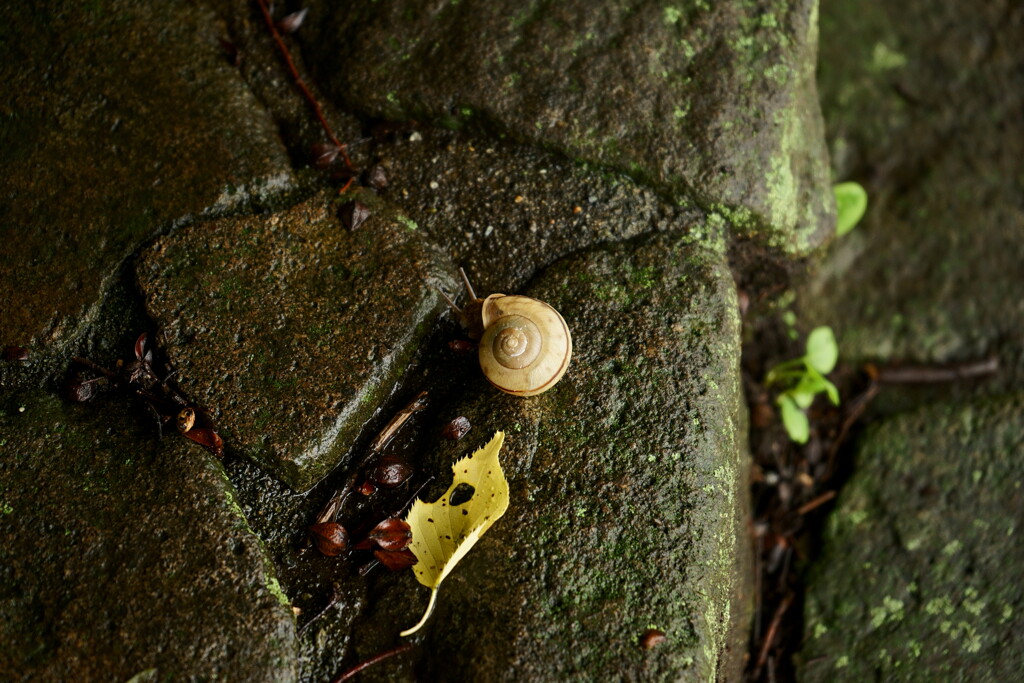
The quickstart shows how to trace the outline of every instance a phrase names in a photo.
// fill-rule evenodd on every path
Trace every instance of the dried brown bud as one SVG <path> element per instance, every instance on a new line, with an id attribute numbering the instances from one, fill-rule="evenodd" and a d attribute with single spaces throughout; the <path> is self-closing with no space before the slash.
<path id="1" fill-rule="evenodd" d="M 348 547 L 348 533 L 342 525 L 336 522 L 324 522 L 310 527 L 308 531 L 319 552 L 328 557 L 334 557 L 345 551 Z"/>
<path id="2" fill-rule="evenodd" d="M 393 456 L 383 456 L 370 473 L 370 480 L 379 486 L 386 488 L 393 488 L 402 484 L 410 478 L 413 473 L 413 469 L 408 463 Z"/>
<path id="3" fill-rule="evenodd" d="M 471 424 L 467 417 L 459 416 L 448 423 L 441 432 L 441 437 L 452 440 L 460 440 L 471 428 Z"/>
<path id="4" fill-rule="evenodd" d="M 334 163 L 342 149 L 333 143 L 318 143 L 313 145 L 312 150 L 312 162 L 313 166 L 321 170 L 326 169 Z"/>
<path id="5" fill-rule="evenodd" d="M 345 226 L 350 230 L 356 230 L 370 217 L 371 213 L 368 207 L 357 201 L 351 201 L 343 205 L 340 210 L 340 216 Z"/>
<path id="6" fill-rule="evenodd" d="M 738 303 L 741 316 L 746 315 L 750 305 L 750 297 L 748 293 L 744 290 L 739 290 L 737 294 Z"/>
<path id="7" fill-rule="evenodd" d="M 196 419 L 196 414 L 193 408 L 187 407 L 179 412 L 176 419 L 177 430 L 183 434 L 190 431 L 194 426 Z"/>
<path id="8" fill-rule="evenodd" d="M 417 560 L 416 556 L 408 549 L 404 549 L 398 551 L 376 550 L 374 553 L 375 558 L 391 571 L 400 571 L 408 568 L 416 564 Z"/>
<path id="9" fill-rule="evenodd" d="M 223 458 L 223 440 L 214 430 L 205 428 L 193 428 L 183 434 L 187 438 L 203 446 L 218 458 Z"/>
<path id="10" fill-rule="evenodd" d="M 4 346 L 2 355 L 3 361 L 26 361 L 29 357 L 29 353 L 27 349 L 23 347 L 14 345 Z"/>
<path id="11" fill-rule="evenodd" d="M 294 33 L 302 24 L 308 12 L 308 8 L 304 8 L 300 10 L 287 15 L 277 22 L 277 27 L 282 33 L 289 34 Z"/>
<path id="12" fill-rule="evenodd" d="M 146 354 L 147 337 L 149 336 L 144 331 L 137 339 L 134 346 L 134 351 L 136 358 L 140 361 L 144 360 L 145 352 Z"/>
<path id="13" fill-rule="evenodd" d="M 381 550 L 396 551 L 406 548 L 411 541 L 412 535 L 410 525 L 397 517 L 389 517 L 375 527 L 366 539 L 377 544 Z"/>
<path id="14" fill-rule="evenodd" d="M 754 427 L 760 429 L 766 429 L 775 422 L 775 412 L 771 404 L 766 400 L 759 400 L 755 399 L 751 406 L 751 422 Z"/>
<path id="15" fill-rule="evenodd" d="M 381 190 L 387 187 L 388 183 L 387 175 L 382 165 L 378 164 L 374 164 L 365 171 L 365 181 L 366 185 L 376 190 Z"/>
<path id="16" fill-rule="evenodd" d="M 667 640 L 667 639 L 663 631 L 655 629 L 647 629 L 642 635 L 639 642 L 641 647 L 645 650 L 649 650 L 659 645 Z"/>

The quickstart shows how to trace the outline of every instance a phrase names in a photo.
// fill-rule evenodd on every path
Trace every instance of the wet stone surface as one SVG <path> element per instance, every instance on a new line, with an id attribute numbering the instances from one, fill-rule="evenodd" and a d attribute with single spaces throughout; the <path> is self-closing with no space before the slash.
<path id="1" fill-rule="evenodd" d="M 695 208 L 681 208 L 664 201 L 657 193 L 622 174 L 598 171 L 555 154 L 475 135 L 435 129 L 398 136 L 372 148 L 375 157 L 390 179 L 385 195 L 400 203 L 420 225 L 470 275 L 474 286 L 481 292 L 516 292 L 537 272 L 565 255 L 598 244 L 628 239 L 647 232 L 690 231 L 708 245 L 724 244 L 729 227 L 721 216 L 709 217 Z"/>
<path id="2" fill-rule="evenodd" d="M 417 2 L 368 3 L 353 7 L 314 2 L 300 38 L 308 61 L 326 91 L 364 115 L 375 118 L 424 120 L 453 129 L 468 127 L 560 152 L 568 157 L 622 171 L 667 193 L 673 203 L 726 213 L 741 233 L 791 253 L 805 253 L 831 235 L 834 221 L 814 74 L 817 39 L 817 3 L 811 0 L 794 3 L 775 1 L 666 4 L 641 0 L 622 3 L 558 2 L 502 2 L 450 3 L 430 9 Z"/>
<path id="3" fill-rule="evenodd" d="M 479 377 L 469 381 L 437 418 L 437 429 L 457 415 L 467 416 L 474 428 L 461 442 L 440 441 L 421 466 L 439 477 L 424 498 L 430 500 L 449 486 L 450 463 L 486 442 L 497 429 L 508 433 L 501 459 L 511 486 L 511 507 L 442 585 L 436 610 L 424 630 L 411 639 L 421 644 L 414 670 L 422 680 L 737 680 L 745 647 L 749 582 L 742 506 L 745 495 L 744 420 L 738 370 L 739 326 L 733 282 L 720 257 L 671 234 L 588 251 L 556 263 L 522 292 L 553 304 L 563 314 L 574 334 L 574 359 L 564 379 L 547 393 L 527 400 L 500 394 Z M 396 632 L 417 622 L 428 592 L 409 576 L 396 576 L 377 584 L 389 592 L 370 606 L 368 619 L 352 631 L 355 651 L 363 658 L 393 645 Z M 648 653 L 637 642 L 649 627 L 665 630 L 667 641 Z"/>
<path id="4" fill-rule="evenodd" d="M 1016 569 L 1024 562 L 1019 512 L 1024 504 L 1024 467 L 1019 456 L 1024 445 L 1024 397 L 1016 395 L 958 405 L 940 404 L 892 419 L 872 431 L 858 450 L 855 474 L 843 490 L 826 529 L 824 550 L 811 578 L 805 618 L 807 639 L 801 656 L 800 681 L 923 681 L 946 680 L 1003 681 L 1017 678 L 1022 667 L 1024 594 Z"/>
<path id="5" fill-rule="evenodd" d="M 347 195 L 345 201 L 364 201 L 372 217 L 352 231 L 339 219 L 340 203 L 324 193 L 281 213 L 197 223 L 158 240 L 142 254 L 137 269 L 139 285 L 145 295 L 147 310 L 160 329 L 159 341 L 177 372 L 175 379 L 188 396 L 206 409 L 221 431 L 229 451 L 247 455 L 298 491 L 308 488 L 345 459 L 365 423 L 389 396 L 429 327 L 435 322 L 442 301 L 435 287 L 454 291 L 453 268 L 443 254 L 424 240 L 414 223 L 367 192 Z"/>
<path id="6" fill-rule="evenodd" d="M 126 680 L 138 674 L 144 681 L 190 678 L 293 682 L 298 677 L 296 636 L 292 611 L 259 540 L 249 529 L 220 464 L 200 448 L 175 435 L 157 442 L 155 426 L 144 412 L 110 396 L 88 405 L 69 405 L 45 394 L 3 396 L 0 411 L 0 608 L 0 677 L 6 680 Z"/>
<path id="7" fill-rule="evenodd" d="M 837 177 L 857 179 L 866 186 L 871 204 L 864 223 L 836 244 L 824 267 L 802 298 L 806 317 L 834 327 L 845 359 L 856 362 L 871 359 L 935 362 L 964 361 L 998 354 L 1002 365 L 1001 389 L 1019 385 L 1024 378 L 1024 352 L 1020 332 L 1024 325 L 1024 299 L 1020 295 L 1020 265 L 1024 260 L 1024 213 L 1021 208 L 1020 160 L 1024 154 L 1020 112 L 1024 107 L 1024 60 L 1016 46 L 1024 26 L 1024 6 L 1000 1 L 978 8 L 922 2 L 892 3 L 834 2 L 822 16 L 822 97 Z"/>
<path id="8" fill-rule="evenodd" d="M 124 258 L 160 229 L 199 213 L 215 213 L 278 196 L 293 185 L 293 175 L 272 121 L 221 54 L 213 15 L 203 8 L 165 3 L 107 2 L 94 6 L 58 1 L 45 6 L 7 4 L 0 13 L 0 76 L 6 85 L 0 107 L 0 174 L 5 179 L 0 208 L 0 300 L 17 303 L 0 309 L 1 343 L 29 347 L 35 358 L 75 341 L 96 317 L 100 296 Z"/>

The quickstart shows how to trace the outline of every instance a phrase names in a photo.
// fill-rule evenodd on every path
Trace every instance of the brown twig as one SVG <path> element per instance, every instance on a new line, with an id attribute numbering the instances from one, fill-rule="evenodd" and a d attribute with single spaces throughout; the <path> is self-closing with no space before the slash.
<path id="1" fill-rule="evenodd" d="M 835 490 L 828 490 L 802 506 L 796 511 L 798 515 L 803 516 L 831 500 L 837 495 Z"/>
<path id="2" fill-rule="evenodd" d="M 851 402 L 851 406 L 838 433 L 832 442 L 828 452 L 826 472 L 820 481 L 829 481 L 834 473 L 835 462 L 839 449 L 845 441 L 850 430 L 863 414 L 867 407 L 879 392 L 880 386 L 873 369 L 868 373 L 872 381 L 865 391 Z"/>
<path id="3" fill-rule="evenodd" d="M 999 358 L 994 356 L 983 360 L 941 365 L 918 365 L 882 366 L 877 368 L 877 378 L 879 383 L 890 384 L 941 383 L 960 381 L 990 376 L 997 373 L 999 369 Z"/>
<path id="4" fill-rule="evenodd" d="M 771 646 L 776 636 L 783 617 L 793 601 L 795 596 L 793 593 L 788 593 L 779 605 L 774 613 L 773 618 L 764 638 L 758 658 L 755 678 L 759 677 L 760 670 L 763 669 L 764 665 L 767 660 Z"/>
<path id="5" fill-rule="evenodd" d="M 303 633 L 307 630 L 309 626 L 318 620 L 328 612 L 333 606 L 337 604 L 341 596 L 337 586 L 333 584 L 331 593 L 327 604 L 315 615 L 305 623 L 302 627 L 298 629 L 297 634 L 301 637 Z"/>
<path id="6" fill-rule="evenodd" d="M 386 651 L 375 656 L 338 675 L 332 679 L 331 683 L 341 683 L 348 680 L 367 668 L 393 656 L 409 651 L 414 645 L 410 643 L 406 643 L 391 650 Z"/>
<path id="7" fill-rule="evenodd" d="M 367 452 L 359 464 L 353 471 L 341 489 L 337 490 L 321 510 L 316 519 L 316 524 L 336 521 L 345 502 L 354 490 L 361 472 L 392 440 L 412 415 L 426 408 L 428 392 L 422 391 L 390 420 L 370 445 Z"/>
<path id="8" fill-rule="evenodd" d="M 428 392 L 422 391 L 390 420 L 370 445 L 370 454 L 374 455 L 381 452 L 395 436 L 404 424 L 416 413 L 426 409 Z"/>
<path id="9" fill-rule="evenodd" d="M 279 50 L 283 57 L 295 83 L 312 108 L 316 117 L 330 140 L 336 146 L 343 157 L 349 169 L 353 168 L 352 163 L 346 152 L 346 145 L 340 142 L 327 121 L 320 105 L 300 75 L 288 49 L 283 40 L 273 20 L 265 0 L 255 0 L 259 6 L 266 24 Z"/>

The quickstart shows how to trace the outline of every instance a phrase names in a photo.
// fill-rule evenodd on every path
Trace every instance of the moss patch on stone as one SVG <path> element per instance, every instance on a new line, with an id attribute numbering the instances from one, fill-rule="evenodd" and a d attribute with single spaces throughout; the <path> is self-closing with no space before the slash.
<path id="1" fill-rule="evenodd" d="M 889 420 L 872 431 L 858 450 L 856 473 L 843 490 L 826 529 L 824 551 L 810 578 L 805 619 L 807 638 L 802 654 L 801 681 L 857 680 L 924 681 L 956 679 L 986 681 L 1010 680 L 1024 667 L 1021 616 L 1024 594 L 1016 569 L 1024 560 L 1018 537 L 1024 494 L 1024 467 L 1019 456 L 1024 445 L 1024 398 L 1019 395 L 975 401 L 962 405 L 938 404 Z"/>
<path id="2" fill-rule="evenodd" d="M 374 117 L 426 120 L 457 129 L 468 125 L 626 173 L 639 182 L 705 207 L 717 202 L 756 217 L 756 225 L 743 234 L 799 254 L 827 239 L 834 224 L 814 75 L 817 41 L 817 3 L 811 0 L 794 4 L 778 0 L 666 3 L 647 1 L 596 4 L 584 2 L 522 4 L 503 0 L 485 3 L 447 3 L 430 12 L 415 2 L 370 3 L 339 9 L 322 2 L 312 5 L 323 19 L 302 34 L 320 80 L 335 97 Z"/>
<path id="3" fill-rule="evenodd" d="M 574 358 L 563 380 L 547 393 L 526 400 L 501 394 L 479 379 L 448 412 L 468 416 L 474 428 L 460 444 L 440 444 L 429 467 L 443 473 L 452 461 L 502 428 L 508 433 L 501 460 L 511 485 L 512 506 L 449 577 L 432 620 L 419 637 L 426 645 L 420 669 L 433 679 L 536 680 L 671 678 L 682 680 L 732 680 L 739 675 L 746 639 L 749 580 L 745 534 L 745 429 L 738 369 L 739 325 L 733 282 L 720 255 L 689 243 L 678 235 L 662 235 L 583 252 L 553 264 L 523 292 L 551 303 L 563 314 L 574 336 Z M 377 608 L 371 627 L 354 633 L 359 649 L 371 652 L 387 634 L 386 624 L 414 623 L 425 595 L 411 580 Z M 646 654 L 636 640 L 653 623 L 665 630 L 669 640 Z M 605 299 L 599 291 L 611 285 L 617 294 Z"/>
<path id="4" fill-rule="evenodd" d="M 370 192 L 346 195 L 345 201 L 362 201 L 374 215 L 356 230 L 349 231 L 337 216 L 340 203 L 323 193 L 287 211 L 261 216 L 233 218 L 193 225 L 158 240 L 142 254 L 136 271 L 148 310 L 160 329 L 160 343 L 177 371 L 176 380 L 187 395 L 210 411 L 230 450 L 247 455 L 298 490 L 308 488 L 346 458 L 364 424 L 393 389 L 440 307 L 436 286 L 453 292 L 452 267 L 441 253 L 400 222 L 400 216 Z"/>
<path id="5" fill-rule="evenodd" d="M 66 405 L 50 395 L 28 394 L 4 397 L 0 421 L 0 569 L 0 677 L 11 680 L 126 680 L 141 671 L 154 668 L 158 680 L 183 678 L 293 681 L 298 675 L 297 646 L 291 607 L 281 596 L 272 566 L 238 509 L 221 465 L 205 451 L 177 436 L 158 442 L 144 411 L 129 407 L 123 400 L 106 397 L 86 405 Z"/>
<path id="6" fill-rule="evenodd" d="M 6 4 L 0 14 L 0 76 L 7 85 L 0 109 L 0 171 L 6 192 L 0 208 L 0 300 L 17 303 L 0 310 L 1 343 L 30 346 L 37 357 L 76 340 L 95 319 L 102 294 L 123 259 L 159 230 L 199 213 L 222 211 L 290 189 L 293 181 L 287 157 L 271 121 L 233 68 L 220 56 L 213 14 L 199 7 L 125 1 L 103 2 L 96 11 L 81 2 L 51 2 L 45 9 Z"/>

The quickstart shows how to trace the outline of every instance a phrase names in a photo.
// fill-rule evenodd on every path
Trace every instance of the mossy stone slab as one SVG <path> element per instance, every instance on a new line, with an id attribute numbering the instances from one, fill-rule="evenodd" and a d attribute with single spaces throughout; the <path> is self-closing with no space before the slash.
<path id="1" fill-rule="evenodd" d="M 202 449 L 176 435 L 159 442 L 151 415 L 121 399 L 98 400 L 89 405 L 70 405 L 46 394 L 5 396 L 0 413 L 0 676 L 4 680 L 42 681 L 97 680 L 204 680 L 295 681 L 298 675 L 297 646 L 293 614 L 259 539 L 250 531 L 220 464 Z"/>
<path id="2" fill-rule="evenodd" d="M 648 232 L 690 231 L 705 244 L 725 247 L 730 226 L 713 226 L 702 210 L 675 206 L 655 190 L 621 173 L 597 169 L 565 159 L 562 155 L 469 132 L 430 128 L 377 144 L 373 150 L 390 182 L 382 194 L 399 202 L 421 227 L 468 272 L 474 286 L 484 291 L 517 292 L 540 270 L 567 255 L 598 244 L 629 239 Z"/>
<path id="3" fill-rule="evenodd" d="M 1021 511 L 1024 507 L 1024 397 L 1018 394 L 960 404 L 938 404 L 888 420 L 870 432 L 858 449 L 855 474 L 843 489 L 826 526 L 823 552 L 809 580 L 805 615 L 806 641 L 800 657 L 799 676 L 802 681 L 920 681 L 953 680 L 988 682 L 1016 680 L 1024 666 L 1024 590 L 1018 569 L 1024 565 L 1024 544 L 1020 541 Z"/>
<path id="4" fill-rule="evenodd" d="M 670 195 L 674 201 L 724 213 L 744 234 L 792 253 L 804 253 L 828 237 L 835 223 L 814 73 L 817 47 L 817 2 L 809 0 L 794 3 L 777 0 L 666 3 L 643 0 L 628 2 L 497 2 L 432 5 L 406 1 L 338 6 L 314 1 L 300 37 L 308 60 L 325 90 L 366 116 L 427 121 L 450 128 L 473 127 L 630 174 Z"/>
<path id="5" fill-rule="evenodd" d="M 228 449 L 252 458 L 294 488 L 304 491 L 340 463 L 354 446 L 363 425 L 389 396 L 443 305 L 437 288 L 454 291 L 453 268 L 443 253 L 423 238 L 415 223 L 368 192 L 346 195 L 344 203 L 358 200 L 370 207 L 371 217 L 356 229 L 348 229 L 339 217 L 341 201 L 324 192 L 283 212 L 198 223 L 157 240 L 141 254 L 136 271 L 148 311 L 160 329 L 159 341 L 176 371 L 175 379 L 188 396 L 206 409 L 221 431 Z"/>
<path id="6" fill-rule="evenodd" d="M 999 354 L 1005 379 L 1024 379 L 1024 298 L 1020 297 L 1021 265 L 1024 261 L 1024 213 L 1021 209 L 1021 159 L 1024 155 L 1020 113 L 1024 108 L 1024 58 L 1017 46 L 1024 19 L 1020 9 L 1001 2 L 973 8 L 960 4 L 861 2 L 837 2 L 824 7 L 821 91 L 837 177 L 859 179 L 869 192 L 869 209 L 863 224 L 841 239 L 801 299 L 807 319 L 834 327 L 844 357 L 850 361 L 899 360 L 930 363 L 971 360 Z"/>
<path id="7" fill-rule="evenodd" d="M 746 533 L 746 473 L 745 420 L 739 376 L 739 321 L 734 284 L 721 257 L 675 235 L 639 239 L 589 251 L 555 262 L 522 292 L 553 304 L 563 314 L 574 336 L 574 358 L 564 378 L 548 392 L 526 400 L 498 392 L 476 373 L 447 415 L 466 415 L 474 427 L 460 443 L 441 442 L 427 466 L 438 473 L 428 501 L 448 487 L 452 462 L 485 443 L 499 428 L 507 433 L 501 460 L 512 490 L 510 507 L 441 586 L 436 612 L 414 640 L 422 645 L 416 670 L 430 680 L 738 680 L 745 650 L 751 592 Z M 352 632 L 359 659 L 388 646 L 396 631 L 416 623 L 429 592 L 409 576 L 374 606 L 369 623 Z M 668 641 L 646 652 L 637 642 L 648 627 L 664 630 Z"/>
<path id="8" fill-rule="evenodd" d="M 199 5 L 135 0 L 98 2 L 5 3 L 0 12 L 0 79 L 6 84 L 0 102 L 0 176 L 4 177 L 0 206 L 0 301 L 0 343 L 29 347 L 35 357 L 74 342 L 96 317 L 102 295 L 123 259 L 159 230 L 204 212 L 222 212 L 245 203 L 279 195 L 294 186 L 288 158 L 270 118 L 223 55 L 217 41 L 221 36 L 213 13 Z"/>

